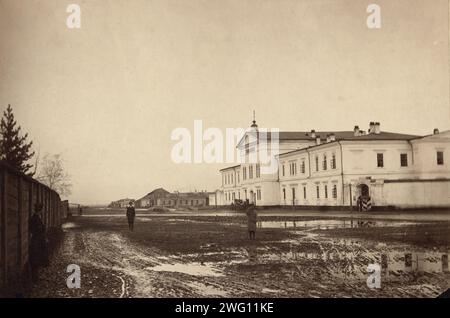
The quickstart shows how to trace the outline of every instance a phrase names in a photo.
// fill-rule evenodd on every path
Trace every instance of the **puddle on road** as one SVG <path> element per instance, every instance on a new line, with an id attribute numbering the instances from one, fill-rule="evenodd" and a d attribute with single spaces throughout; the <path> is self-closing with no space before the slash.
<path id="1" fill-rule="evenodd" d="M 306 249 L 303 243 L 290 244 L 288 251 L 283 251 L 268 247 L 263 248 L 249 247 L 244 249 L 247 258 L 235 260 L 235 264 L 287 263 L 298 264 L 306 264 L 310 262 L 335 276 L 344 278 L 353 276 L 359 278 L 367 278 L 367 265 L 379 263 L 383 276 L 394 278 L 398 276 L 412 273 L 423 274 L 449 273 L 449 259 L 450 249 L 439 250 L 417 249 L 407 246 L 389 247 L 383 244 L 369 247 L 367 243 L 348 239 L 330 240 L 320 237 L 321 242 L 308 242 L 314 246 Z"/>
<path id="2" fill-rule="evenodd" d="M 312 228 L 325 230 L 329 229 L 350 228 L 379 227 L 397 227 L 411 225 L 416 224 L 412 222 L 384 221 L 377 221 L 355 220 L 311 220 L 309 221 L 260 221 L 256 224 L 258 228 L 264 228 L 297 229 Z"/>
<path id="3" fill-rule="evenodd" d="M 200 295 L 205 296 L 216 296 L 225 297 L 227 296 L 227 292 L 223 290 L 217 288 L 211 285 L 207 285 L 199 282 L 190 282 L 186 284 L 197 291 Z"/>
<path id="4" fill-rule="evenodd" d="M 223 276 L 223 273 L 209 264 L 203 263 L 205 264 L 195 263 L 184 263 L 166 264 L 162 264 L 155 266 L 151 267 L 147 267 L 148 270 L 156 271 L 169 272 L 176 272 L 190 275 L 195 276 L 212 276 L 216 277 Z"/>
<path id="5" fill-rule="evenodd" d="M 65 222 L 67 223 L 63 223 L 61 226 L 63 230 L 71 229 L 79 227 L 74 223 L 72 222 Z"/>

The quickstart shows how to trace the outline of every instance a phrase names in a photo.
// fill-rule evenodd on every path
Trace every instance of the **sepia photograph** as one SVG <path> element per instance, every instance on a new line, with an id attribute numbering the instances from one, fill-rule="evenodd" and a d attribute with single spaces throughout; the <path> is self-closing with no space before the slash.
<path id="1" fill-rule="evenodd" d="M 166 312 L 206 314 L 228 312 L 276 313 L 282 309 L 279 299 L 343 298 L 450 298 L 450 0 L 0 0 L 0 298 L 52 299 L 57 298 L 122 298 L 171 299 Z"/>

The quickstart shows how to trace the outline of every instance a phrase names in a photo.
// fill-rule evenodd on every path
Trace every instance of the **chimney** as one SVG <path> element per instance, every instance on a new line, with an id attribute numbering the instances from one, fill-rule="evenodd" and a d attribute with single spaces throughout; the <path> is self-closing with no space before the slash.
<path id="1" fill-rule="evenodd" d="M 336 137 L 334 133 L 331 133 L 329 136 L 331 142 L 332 142 L 336 140 Z"/>
<path id="2" fill-rule="evenodd" d="M 312 130 L 311 131 L 311 138 L 316 138 L 316 134 L 314 129 Z"/>
<path id="3" fill-rule="evenodd" d="M 368 134 L 374 133 L 374 128 L 375 124 L 374 122 L 370 122 L 369 127 L 368 133 L 370 133 Z"/>
<path id="4" fill-rule="evenodd" d="M 380 134 L 381 130 L 380 129 L 380 124 L 379 122 L 375 122 L 374 127 L 374 133 L 376 134 Z"/>
<path id="5" fill-rule="evenodd" d="M 316 145 L 320 145 L 321 144 L 321 140 L 320 136 L 316 136 Z"/>
<path id="6" fill-rule="evenodd" d="M 354 126 L 354 135 L 355 137 L 360 136 L 360 131 L 359 126 L 355 125 L 357 126 Z"/>
<path id="7" fill-rule="evenodd" d="M 433 133 L 434 135 L 439 134 L 439 129 L 438 128 L 434 128 Z"/>

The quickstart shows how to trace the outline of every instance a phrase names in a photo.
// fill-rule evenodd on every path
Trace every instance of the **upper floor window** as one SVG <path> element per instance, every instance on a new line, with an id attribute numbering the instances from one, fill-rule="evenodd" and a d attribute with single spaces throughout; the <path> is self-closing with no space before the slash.
<path id="1" fill-rule="evenodd" d="M 253 177 L 253 167 L 251 164 L 249 167 L 249 179 L 252 179 Z"/>
<path id="2" fill-rule="evenodd" d="M 377 167 L 384 167 L 384 157 L 383 153 L 377 153 Z"/>
<path id="3" fill-rule="evenodd" d="M 285 176 L 285 166 L 283 163 L 282 168 L 282 176 Z"/>
<path id="4" fill-rule="evenodd" d="M 336 155 L 334 154 L 332 154 L 331 163 L 331 169 L 336 169 Z"/>
<path id="5" fill-rule="evenodd" d="M 291 162 L 293 163 L 290 163 L 290 175 L 296 175 L 297 173 L 297 166 L 295 162 Z"/>
<path id="6" fill-rule="evenodd" d="M 442 151 L 437 151 L 437 165 L 444 165 L 444 152 Z"/>
<path id="7" fill-rule="evenodd" d="M 307 195 L 306 190 L 306 186 L 303 186 L 303 194 L 305 200 Z"/>
<path id="8" fill-rule="evenodd" d="M 316 187 L 316 194 L 318 200 L 320 197 L 320 188 L 318 184 Z"/>
<path id="9" fill-rule="evenodd" d="M 327 198 L 328 198 L 328 186 L 326 185 L 324 185 L 324 197 Z"/>
<path id="10" fill-rule="evenodd" d="M 301 165 L 301 173 L 304 174 L 305 172 L 305 162 L 306 161 L 302 160 Z"/>
<path id="11" fill-rule="evenodd" d="M 245 167 L 244 166 L 242 172 L 243 170 L 243 180 L 246 180 L 247 178 L 247 168 Z"/>
<path id="12" fill-rule="evenodd" d="M 325 155 L 323 155 L 323 159 L 322 166 L 323 170 L 327 170 L 327 156 Z"/>
<path id="13" fill-rule="evenodd" d="M 286 200 L 286 190 L 287 189 L 283 188 L 283 199 Z"/>
<path id="14" fill-rule="evenodd" d="M 315 158 L 316 171 L 319 171 L 319 158 L 317 155 Z"/>
<path id="15" fill-rule="evenodd" d="M 233 185 L 234 179 L 233 181 L 234 178 L 232 174 L 231 177 L 231 182 Z"/>
<path id="16" fill-rule="evenodd" d="M 401 167 L 407 167 L 408 165 L 408 163 L 407 154 L 403 153 L 401 154 L 400 155 L 400 163 Z"/>
<path id="17" fill-rule="evenodd" d="M 241 182 L 240 181 L 240 172 L 238 172 L 237 175 L 237 183 Z"/>
<path id="18" fill-rule="evenodd" d="M 256 178 L 259 178 L 260 176 L 260 165 L 258 162 L 256 165 L 256 170 L 255 168 L 256 172 Z"/>

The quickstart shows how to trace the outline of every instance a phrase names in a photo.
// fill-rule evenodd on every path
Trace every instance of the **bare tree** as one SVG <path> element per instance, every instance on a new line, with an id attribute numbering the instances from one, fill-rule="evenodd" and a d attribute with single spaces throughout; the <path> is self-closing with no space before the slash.
<path id="1" fill-rule="evenodd" d="M 62 196 L 67 196 L 71 194 L 71 190 L 72 186 L 71 179 L 70 175 L 66 172 L 63 164 L 63 160 L 60 154 L 51 155 L 47 153 L 43 158 L 37 179 L 42 183 L 46 185 L 57 192 Z"/>

